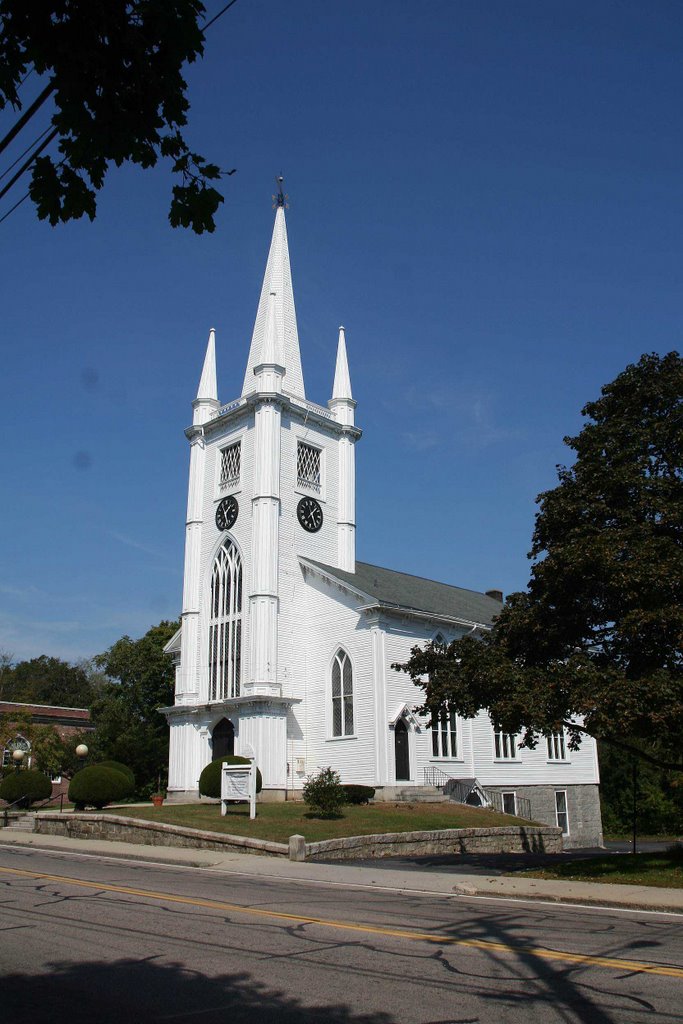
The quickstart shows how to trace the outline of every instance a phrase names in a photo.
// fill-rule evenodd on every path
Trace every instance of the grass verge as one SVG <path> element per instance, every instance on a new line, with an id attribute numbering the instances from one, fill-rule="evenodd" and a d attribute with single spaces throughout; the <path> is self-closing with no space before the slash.
<path id="1" fill-rule="evenodd" d="M 626 884 L 670 888 L 683 888 L 683 846 L 662 853 L 624 854 L 615 854 L 580 860 L 524 872 L 523 876 L 558 880 Z"/>
<path id="2" fill-rule="evenodd" d="M 343 837 L 381 833 L 462 828 L 486 828 L 529 823 L 517 818 L 482 809 L 452 804 L 405 804 L 383 803 L 344 807 L 340 818 L 327 819 L 313 818 L 305 804 L 298 802 L 258 803 L 256 820 L 250 821 L 247 804 L 230 805 L 226 815 L 221 817 L 219 804 L 202 802 L 198 804 L 165 805 L 157 809 L 153 807 L 108 808 L 108 812 L 152 821 L 285 843 L 292 834 L 303 834 L 308 842 Z"/>

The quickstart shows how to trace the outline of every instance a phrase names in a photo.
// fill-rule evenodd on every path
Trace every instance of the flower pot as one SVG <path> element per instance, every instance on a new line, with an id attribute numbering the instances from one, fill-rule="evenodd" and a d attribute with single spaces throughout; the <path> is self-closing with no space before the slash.
<path id="1" fill-rule="evenodd" d="M 155 795 L 152 795 L 151 799 L 154 806 L 157 807 L 161 807 L 164 801 L 164 797 L 159 794 Z"/>

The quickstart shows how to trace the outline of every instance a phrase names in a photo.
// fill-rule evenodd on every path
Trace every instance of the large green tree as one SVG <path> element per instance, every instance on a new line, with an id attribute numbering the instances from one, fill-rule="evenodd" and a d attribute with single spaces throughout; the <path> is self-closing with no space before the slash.
<path id="1" fill-rule="evenodd" d="M 179 627 L 177 622 L 162 621 L 136 641 L 125 635 L 105 652 L 94 659 L 95 664 L 111 679 L 93 704 L 92 711 L 95 733 L 87 742 L 90 749 L 89 760 L 113 759 L 128 765 L 135 774 L 138 791 L 143 793 L 156 787 L 158 775 L 166 776 L 168 761 L 168 725 L 157 709 L 173 702 L 174 684 L 174 670 L 171 658 L 163 652 L 163 647 Z"/>
<path id="2" fill-rule="evenodd" d="M 223 172 L 191 149 L 183 136 L 189 104 L 182 68 L 204 54 L 205 7 L 197 0 L 37 0 L 0 0 L 0 110 L 9 105 L 21 113 L 0 143 L 0 152 L 17 138 L 23 149 L 38 127 L 44 129 L 14 162 L 20 165 L 0 190 L 0 198 L 30 171 L 30 195 L 40 216 L 54 224 L 87 215 L 92 221 L 96 211 L 96 194 L 103 186 L 109 166 L 131 162 L 145 169 L 156 165 L 160 157 L 169 159 L 178 182 L 173 186 L 169 218 L 172 225 L 190 226 L 197 233 L 214 230 L 214 215 L 223 198 L 213 185 Z M 38 79 L 38 95 L 27 105 L 23 97 L 36 78 L 22 87 L 22 82 L 35 72 Z"/>
<path id="3" fill-rule="evenodd" d="M 566 727 L 575 748 L 584 733 L 641 754 L 645 759 L 668 769 L 683 770 L 683 427 L 683 361 L 676 351 L 663 356 L 648 353 L 602 389 L 601 397 L 581 410 L 588 421 L 577 436 L 564 439 L 576 456 L 572 466 L 558 466 L 559 486 L 540 495 L 530 558 L 534 561 L 527 591 L 510 595 L 492 630 L 478 639 L 467 637 L 443 647 L 415 648 L 409 661 L 401 667 L 425 690 L 424 711 L 433 714 L 445 706 L 468 718 L 484 708 L 504 731 L 521 734 L 521 743 L 533 747 L 543 735 Z"/>
<path id="4" fill-rule="evenodd" d="M 96 690 L 87 664 L 72 665 L 58 658 L 42 655 L 38 657 L 6 666 L 0 677 L 1 690 L 0 699 L 12 702 L 31 703 L 55 706 L 89 708 L 94 698 Z"/>

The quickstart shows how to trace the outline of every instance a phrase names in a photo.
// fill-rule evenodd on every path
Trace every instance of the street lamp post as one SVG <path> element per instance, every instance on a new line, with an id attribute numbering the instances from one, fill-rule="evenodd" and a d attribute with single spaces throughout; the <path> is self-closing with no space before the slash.
<path id="1" fill-rule="evenodd" d="M 79 766 L 77 770 L 81 770 L 85 765 L 89 750 L 86 744 L 81 743 L 76 747 L 75 752 L 79 760 Z"/>
<path id="2" fill-rule="evenodd" d="M 24 750 L 19 749 L 15 749 L 12 753 L 12 759 L 14 763 L 15 771 L 18 774 L 20 771 L 24 760 L 25 754 Z"/>

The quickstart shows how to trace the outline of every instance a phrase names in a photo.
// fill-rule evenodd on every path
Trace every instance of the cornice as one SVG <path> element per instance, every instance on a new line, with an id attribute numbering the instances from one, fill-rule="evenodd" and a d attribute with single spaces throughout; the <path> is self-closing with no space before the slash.
<path id="1" fill-rule="evenodd" d="M 311 421 L 337 435 L 348 435 L 357 440 L 362 436 L 362 430 L 354 425 L 343 424 L 334 419 L 328 410 L 314 403 L 288 395 L 284 392 L 262 392 L 254 391 L 222 406 L 218 409 L 215 416 L 201 425 L 195 425 L 186 429 L 186 436 L 191 440 L 200 429 L 205 436 L 223 428 L 227 423 L 266 402 L 278 404 L 282 410 L 287 411 L 292 417 L 304 422 Z"/>

